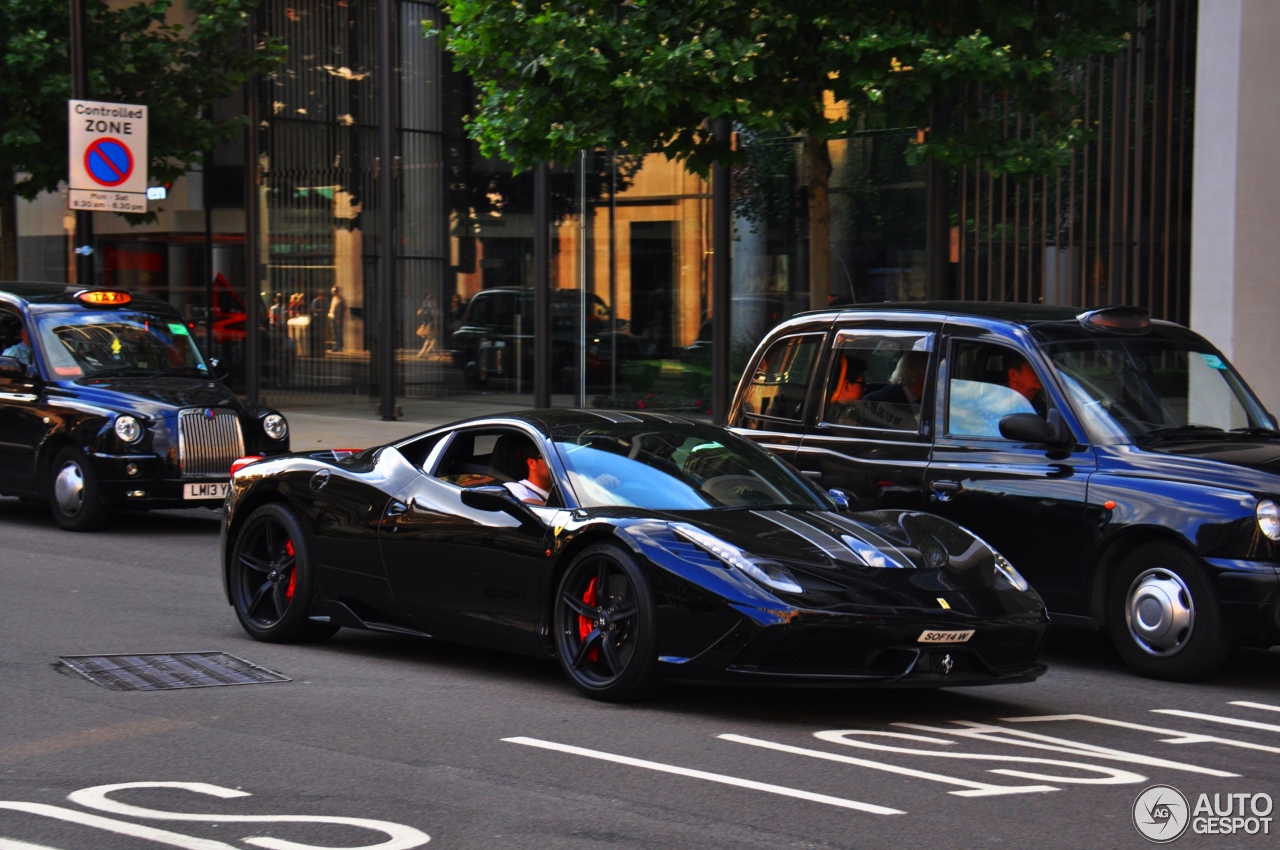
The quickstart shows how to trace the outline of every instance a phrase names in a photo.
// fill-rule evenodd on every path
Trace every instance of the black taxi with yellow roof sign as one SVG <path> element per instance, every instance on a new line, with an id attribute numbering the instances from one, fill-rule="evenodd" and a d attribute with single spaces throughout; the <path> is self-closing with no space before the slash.
<path id="1" fill-rule="evenodd" d="M 1126 663 L 1147 676 L 1178 680 L 1198 678 L 1216 670 L 1233 644 L 1265 647 L 1280 644 L 1280 431 L 1277 423 L 1218 348 L 1188 328 L 1151 318 L 1142 307 L 1114 306 L 1085 311 L 1061 306 L 964 302 L 867 304 L 801 314 L 779 325 L 761 342 L 738 388 L 728 420 L 732 430 L 766 446 L 859 509 L 915 509 L 939 514 L 972 531 L 1010 560 L 1044 598 L 1055 624 L 1106 629 Z"/>
<path id="2" fill-rule="evenodd" d="M 68 530 L 90 530 L 102 524 L 109 511 L 201 506 L 221 507 L 234 460 L 245 455 L 274 455 L 289 451 L 288 426 L 283 416 L 270 408 L 244 404 L 220 381 L 218 362 L 205 360 L 181 314 L 170 304 L 154 297 L 117 290 L 52 283 L 0 283 L 0 494 L 48 502 L 56 521 Z"/>

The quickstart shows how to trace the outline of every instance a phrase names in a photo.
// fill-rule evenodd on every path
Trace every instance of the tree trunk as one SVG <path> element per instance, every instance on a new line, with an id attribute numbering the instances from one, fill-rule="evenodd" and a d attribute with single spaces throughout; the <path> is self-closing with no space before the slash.
<path id="1" fill-rule="evenodd" d="M 0 173 L 0 280 L 11 281 L 18 279 L 16 203 L 12 175 Z"/>
<path id="2" fill-rule="evenodd" d="M 810 309 L 822 309 L 828 307 L 830 288 L 830 230 L 829 181 L 832 169 L 828 141 L 824 138 L 820 138 L 812 131 L 808 131 L 805 138 L 808 163 L 809 263 Z"/>

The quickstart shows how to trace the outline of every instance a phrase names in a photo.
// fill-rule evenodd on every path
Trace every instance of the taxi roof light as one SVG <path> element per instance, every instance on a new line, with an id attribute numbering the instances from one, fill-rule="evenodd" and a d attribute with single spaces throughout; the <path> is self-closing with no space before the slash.
<path id="1" fill-rule="evenodd" d="M 1111 306 L 1081 313 L 1076 317 L 1081 324 L 1093 329 L 1124 333 L 1143 333 L 1150 329 L 1150 314 L 1145 308 L 1133 306 Z"/>
<path id="2" fill-rule="evenodd" d="M 127 292 L 116 290 L 87 290 L 78 293 L 76 298 L 83 303 L 90 306 L 121 306 L 129 304 L 133 297 Z"/>

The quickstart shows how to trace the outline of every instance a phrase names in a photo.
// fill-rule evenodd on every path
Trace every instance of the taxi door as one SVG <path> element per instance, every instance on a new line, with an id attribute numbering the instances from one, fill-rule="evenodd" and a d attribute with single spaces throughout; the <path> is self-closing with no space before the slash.
<path id="1" fill-rule="evenodd" d="M 1085 560 L 1090 537 L 1086 507 L 1087 480 L 1098 465 L 1093 450 L 1083 441 L 1067 407 L 1058 402 L 1049 375 L 1029 339 L 1018 339 L 978 326 L 949 323 L 938 376 L 937 434 L 927 474 L 931 510 L 966 527 L 1000 551 L 1042 596 L 1051 612 L 1087 616 Z M 1068 446 L 1016 443 L 999 435 L 998 419 L 1010 413 L 1036 413 L 1047 417 L 1052 410 L 1075 435 Z M 1030 398 L 1010 387 L 1009 370 L 1030 363 L 1042 388 Z"/>
<path id="2" fill-rule="evenodd" d="M 26 375 L 0 375 L 0 490 L 34 492 L 40 488 L 36 479 L 35 456 L 47 429 L 41 402 L 42 384 L 38 376 L 38 369 L 33 367 Z M 22 321 L 20 315 L 8 310 L 0 310 L 0 352 L 21 340 Z"/>
<path id="3" fill-rule="evenodd" d="M 932 403 L 931 387 L 937 323 L 920 322 L 887 324 L 875 319 L 868 323 L 836 329 L 817 383 L 813 424 L 808 430 L 793 461 L 802 473 L 826 490 L 841 489 L 851 496 L 852 510 L 903 509 L 921 510 L 927 507 L 924 479 L 929 457 Z"/>
<path id="4" fill-rule="evenodd" d="M 801 330 L 773 340 L 752 365 L 751 379 L 742 386 L 728 421 L 731 429 L 737 434 L 758 444 L 792 463 L 803 436 L 805 418 L 827 330 L 816 326 L 814 330 Z"/>

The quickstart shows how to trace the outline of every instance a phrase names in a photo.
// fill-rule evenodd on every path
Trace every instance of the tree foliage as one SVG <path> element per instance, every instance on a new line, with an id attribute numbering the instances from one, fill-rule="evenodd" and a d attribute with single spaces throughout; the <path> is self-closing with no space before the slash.
<path id="1" fill-rule="evenodd" d="M 476 81 L 481 95 L 468 129 L 486 156 L 498 155 L 524 169 L 542 161 L 565 161 L 580 149 L 656 150 L 704 175 L 716 160 L 742 163 L 745 154 L 712 137 L 708 119 L 729 118 L 738 129 L 756 133 L 786 132 L 803 136 L 808 167 L 809 283 L 811 306 L 826 306 L 829 287 L 829 138 L 860 128 L 933 127 L 920 135 L 907 154 L 1024 176 L 1043 173 L 1067 161 L 1073 148 L 1090 136 L 1075 116 L 1074 78 L 1085 57 L 1121 50 L 1137 20 L 1138 0 L 764 0 L 445 0 L 450 22 L 443 31 L 457 65 Z M 1009 133 L 1009 115 L 1021 117 L 1023 132 Z M 962 120 L 930 121 L 951 113 Z"/>
<path id="2" fill-rule="evenodd" d="M 206 115 L 212 101 L 232 95 L 247 78 L 275 66 L 283 56 L 283 47 L 271 41 L 247 46 L 245 25 L 255 0 L 190 0 L 185 4 L 190 19 L 186 24 L 170 21 L 172 0 L 140 0 L 126 4 L 86 0 L 89 99 L 147 105 L 149 109 L 149 173 L 154 182 L 167 182 L 181 175 L 207 151 L 236 137 L 243 121 L 215 122 Z M 24 175 L 11 190 L 27 200 L 67 179 L 67 101 L 72 95 L 69 4 L 64 0 L 0 0 L 0 39 L 6 48 L 0 80 L 0 184 L 17 174 Z"/>
<path id="3" fill-rule="evenodd" d="M 1058 165 L 1085 133 L 1072 116 L 1071 70 L 1085 57 L 1120 50 L 1137 20 L 1134 0 L 827 0 L 586 0 L 450 0 L 444 35 L 457 63 L 480 87 L 480 100 L 469 130 L 487 155 L 499 155 L 525 168 L 541 161 L 564 161 L 580 148 L 651 147 L 704 172 L 723 152 L 709 135 L 705 119 L 727 117 L 746 130 L 813 133 L 823 140 L 858 127 L 926 126 L 931 103 L 957 104 L 970 119 L 924 140 L 917 153 L 957 163 L 978 161 L 994 172 L 1035 173 Z M 1005 107 L 1033 120 L 1035 131 L 1016 139 L 1003 128 Z"/>

